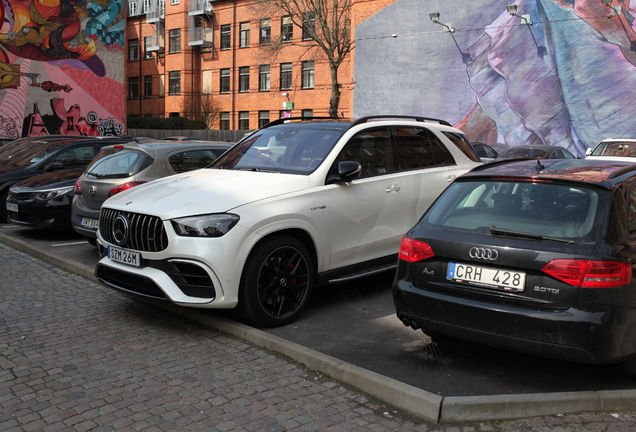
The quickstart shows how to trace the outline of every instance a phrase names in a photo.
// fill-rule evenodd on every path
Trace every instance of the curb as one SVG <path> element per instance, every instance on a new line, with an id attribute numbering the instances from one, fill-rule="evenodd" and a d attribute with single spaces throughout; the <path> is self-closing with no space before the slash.
<path id="1" fill-rule="evenodd" d="M 263 348 L 277 352 L 311 369 L 322 373 L 362 391 L 397 408 L 428 421 L 436 423 L 463 423 L 500 420 L 508 420 L 547 415 L 597 411 L 627 411 L 636 409 L 636 390 L 620 390 L 504 395 L 443 397 L 356 366 L 224 317 L 207 315 L 194 308 L 179 307 L 175 304 L 140 299 L 188 319 L 219 330 Z M 44 251 L 24 241 L 0 233 L 0 242 L 13 248 L 97 283 L 93 267 L 70 261 Z"/>

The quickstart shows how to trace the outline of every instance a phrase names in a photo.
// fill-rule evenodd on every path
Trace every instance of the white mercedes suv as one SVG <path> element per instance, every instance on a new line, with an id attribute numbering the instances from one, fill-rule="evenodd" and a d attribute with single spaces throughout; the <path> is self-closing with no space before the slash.
<path id="1" fill-rule="evenodd" d="M 156 180 L 113 196 L 103 204 L 99 221 L 98 240 L 103 257 L 96 267 L 96 276 L 104 285 L 136 295 L 169 300 L 181 306 L 224 309 L 233 308 L 250 324 L 265 327 L 282 326 L 294 319 L 307 301 L 313 288 L 395 269 L 401 238 L 453 179 L 481 163 L 462 132 L 441 120 L 390 115 L 365 117 L 352 122 L 340 119 L 298 118 L 276 120 L 246 137 L 206 168 Z"/>

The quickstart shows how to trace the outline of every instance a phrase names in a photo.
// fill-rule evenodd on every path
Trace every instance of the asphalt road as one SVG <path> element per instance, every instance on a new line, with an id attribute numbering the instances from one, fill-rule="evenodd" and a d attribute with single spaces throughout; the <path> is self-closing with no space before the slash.
<path id="1" fill-rule="evenodd" d="M 265 330 L 272 334 L 339 359 L 442 396 L 475 396 L 484 395 L 612 390 L 636 388 L 636 378 L 614 372 L 608 367 L 565 362 L 495 349 L 457 341 L 435 344 L 425 334 L 407 328 L 395 317 L 390 290 L 392 279 L 391 274 L 332 287 L 314 292 L 306 311 L 290 326 Z M 99 259 L 96 249 L 74 233 L 37 231 L 4 224 L 0 226 L 0 232 L 28 242 L 45 251 L 93 267 Z M 206 311 L 212 315 L 220 312 Z"/>

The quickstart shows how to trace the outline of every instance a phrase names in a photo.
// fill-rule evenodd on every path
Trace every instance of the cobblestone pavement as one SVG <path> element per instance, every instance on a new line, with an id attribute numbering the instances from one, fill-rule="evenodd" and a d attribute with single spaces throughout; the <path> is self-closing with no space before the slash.
<path id="1" fill-rule="evenodd" d="M 538 431 L 543 432 L 636 430 L 636 413 L 591 413 L 472 424 L 436 425 L 408 415 L 314 371 L 309 370 L 275 354 L 149 305 L 129 299 L 79 276 L 72 274 L 0 244 L 0 431 L 225 431 L 436 431 L 453 432 L 486 431 Z"/>

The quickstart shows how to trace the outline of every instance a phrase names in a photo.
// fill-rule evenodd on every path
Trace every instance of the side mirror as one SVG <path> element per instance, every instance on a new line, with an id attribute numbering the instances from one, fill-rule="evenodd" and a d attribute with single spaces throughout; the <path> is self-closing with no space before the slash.
<path id="1" fill-rule="evenodd" d="M 355 161 L 341 161 L 338 165 L 338 170 L 337 174 L 333 173 L 328 177 L 327 184 L 338 183 L 344 183 L 352 181 L 360 177 L 361 171 L 361 166 L 359 162 Z"/>
<path id="2" fill-rule="evenodd" d="M 591 154 L 593 150 L 592 148 L 587 148 L 586 151 L 586 156 L 592 155 Z"/>
<path id="3" fill-rule="evenodd" d="M 44 167 L 44 171 L 47 172 L 53 171 L 55 170 L 59 170 L 64 168 L 64 165 L 60 162 L 52 162 Z"/>

